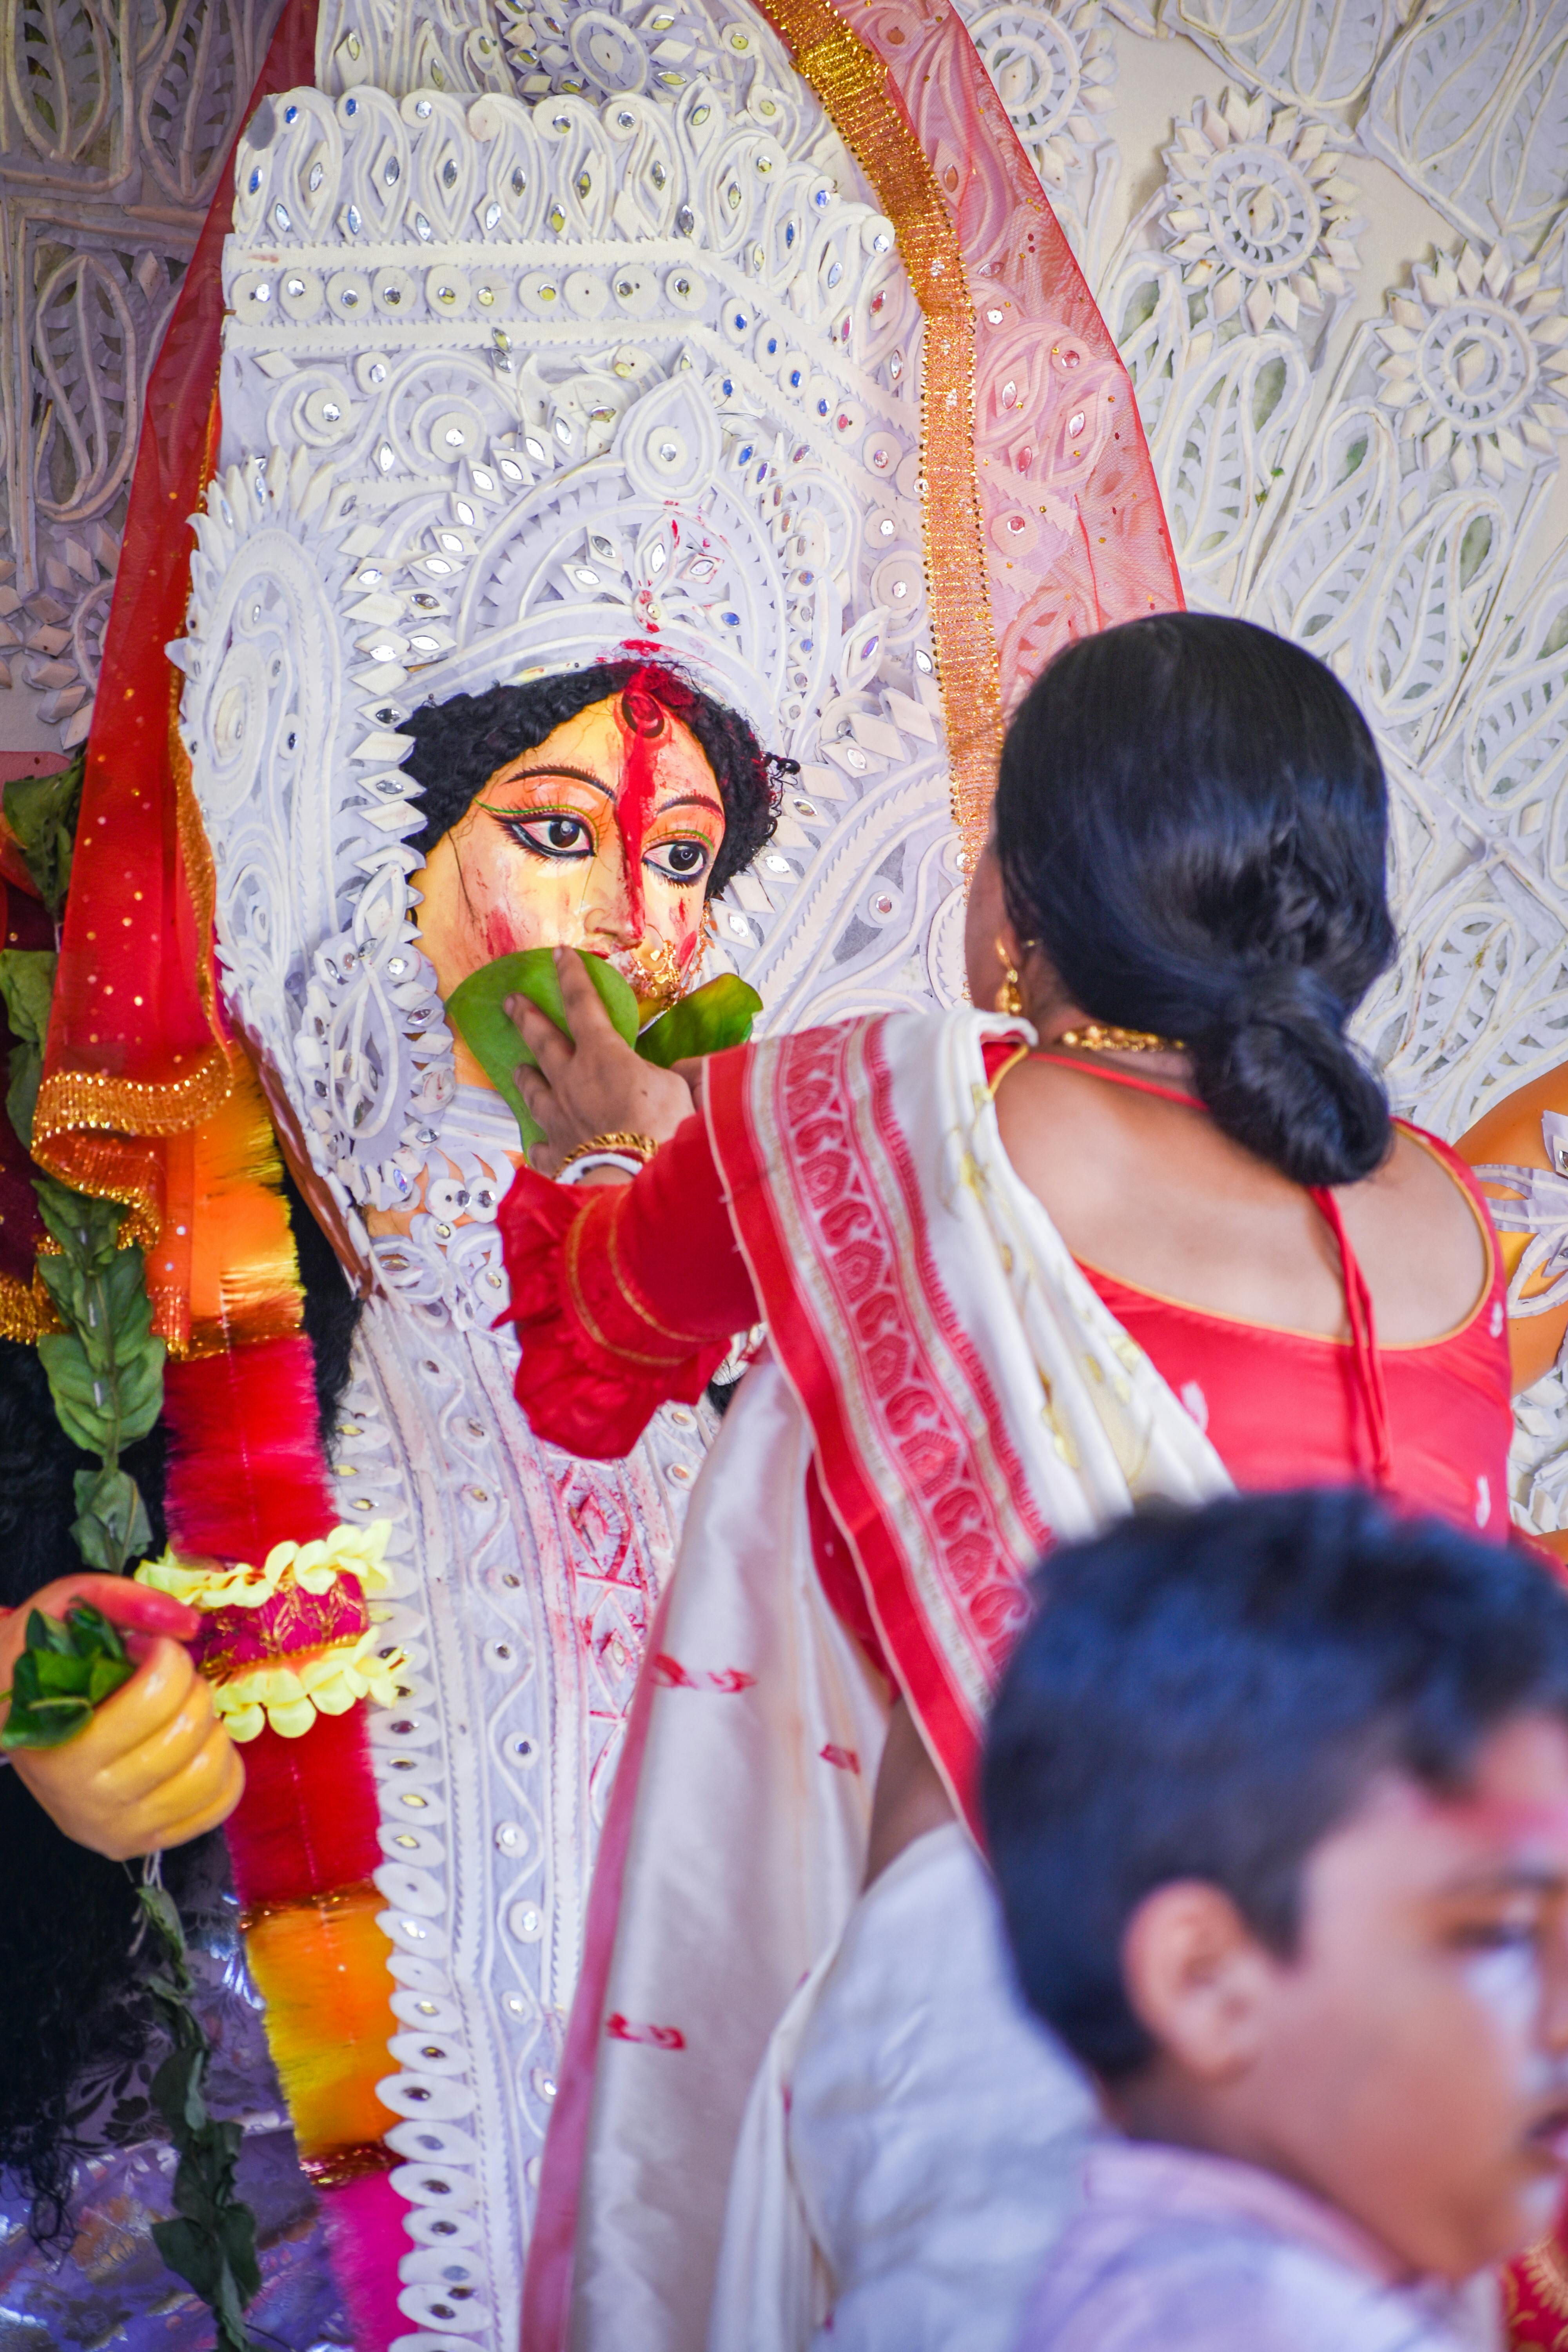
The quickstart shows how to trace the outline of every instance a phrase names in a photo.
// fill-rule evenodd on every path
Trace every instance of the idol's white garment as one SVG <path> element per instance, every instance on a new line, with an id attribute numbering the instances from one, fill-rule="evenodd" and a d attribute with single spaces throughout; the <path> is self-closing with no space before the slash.
<path id="1" fill-rule="evenodd" d="M 994 1885 L 967 1835 L 955 1822 L 916 1839 L 857 1903 L 833 1959 L 802 1988 L 770 2052 L 780 2072 L 760 2076 L 742 2130 L 710 2336 L 710 2352 L 782 2352 L 804 2340 L 798 2284 L 811 2269 L 812 2352 L 1010 2352 L 1026 2298 L 1076 2198 L 1082 2155 L 1098 2116 L 1088 2078 L 1026 2011 L 1013 1982 Z M 798 2236 L 775 2242 L 773 2269 L 754 2225 L 766 2215 L 792 2217 Z"/>
<path id="2" fill-rule="evenodd" d="M 522 2269 L 543 2134 L 554 2100 L 562 2037 L 577 1976 L 593 1854 L 646 1634 L 674 1559 L 682 1516 L 714 1423 L 708 1409 L 666 1408 L 624 1463 L 580 1462 L 533 1438 L 512 1396 L 517 1335 L 489 1326 L 509 1297 L 494 1212 L 510 1180 L 516 1121 L 493 1093 L 460 1087 L 432 1162 L 426 1213 L 374 1247 L 384 1291 L 363 1315 L 334 1448 L 333 1487 L 345 1522 L 388 1521 L 395 1597 L 382 1629 L 409 1654 L 403 1700 L 368 1715 L 384 1857 L 377 1873 L 398 2024 L 378 2094 L 398 2118 L 386 2136 L 401 2162 L 393 2180 L 408 2201 L 397 2300 L 414 2344 L 460 2321 L 465 2352 L 516 2352 Z"/>

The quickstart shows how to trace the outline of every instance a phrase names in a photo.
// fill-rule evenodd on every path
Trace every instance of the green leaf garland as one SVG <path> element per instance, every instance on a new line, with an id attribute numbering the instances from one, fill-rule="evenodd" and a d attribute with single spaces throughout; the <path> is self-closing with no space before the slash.
<path id="1" fill-rule="evenodd" d="M 166 2265 L 191 2286 L 213 2312 L 216 2325 L 216 2352 L 254 2352 L 242 2314 L 263 2283 L 257 2254 L 255 2216 L 236 2194 L 236 2172 L 244 2133 L 239 2124 L 210 2117 L 203 2087 L 211 2050 L 195 2008 L 187 1950 L 177 1908 L 155 1876 L 148 1875 L 136 1891 L 144 1923 L 161 1949 L 163 1969 L 149 1980 L 148 1990 L 174 2045 L 150 2084 L 152 2099 L 168 2126 L 178 2158 L 174 2185 L 174 2217 L 152 2224 L 152 2236 Z"/>
<path id="2" fill-rule="evenodd" d="M 43 1067 L 43 1056 L 58 958 L 52 950 L 0 950 L 0 990 L 13 1039 L 5 1110 L 19 1139 L 30 1150 L 33 1121 Z"/>
<path id="3" fill-rule="evenodd" d="M 163 1410 L 165 1343 L 154 1334 L 141 1247 L 120 1242 L 126 1212 L 120 1204 L 78 1194 L 35 1167 L 34 1183 L 43 1220 L 58 1251 L 39 1255 L 37 1270 L 64 1328 L 37 1342 L 58 1418 L 71 1443 L 99 1460 L 75 1475 L 73 1539 L 89 1568 L 123 1575 L 152 1544 L 150 1519 L 135 1480 L 120 1465 L 121 1451 L 150 1433 Z M 216 2325 L 216 2352 L 257 2352 L 242 2314 L 261 2285 L 254 2214 L 236 2192 L 242 2126 L 209 2116 L 203 2091 L 211 2049 L 197 2010 L 180 1914 L 161 1882 L 157 1854 L 145 1858 L 137 1895 L 143 1934 L 154 1936 L 163 1963 L 146 1988 L 172 2044 L 150 2087 L 177 2154 L 173 2216 L 150 2227 L 161 2258 L 211 2309 Z M 0 1750 L 58 1747 L 86 1727 L 95 1709 L 135 1672 L 120 1632 L 98 1609 L 76 1601 L 62 1622 L 33 1610 L 16 1668 Z M 84 763 L 79 756 L 64 772 L 6 784 L 0 803 L 38 891 L 58 923 L 65 903 Z M 0 992 L 14 1040 L 5 1111 L 29 1153 L 58 961 L 51 952 L 0 951 Z"/>
<path id="4" fill-rule="evenodd" d="M 8 782 L 0 796 L 0 806 L 33 880 L 52 919 L 60 920 L 69 881 L 75 826 L 85 768 L 85 747 L 63 771 L 42 776 L 24 777 Z"/>

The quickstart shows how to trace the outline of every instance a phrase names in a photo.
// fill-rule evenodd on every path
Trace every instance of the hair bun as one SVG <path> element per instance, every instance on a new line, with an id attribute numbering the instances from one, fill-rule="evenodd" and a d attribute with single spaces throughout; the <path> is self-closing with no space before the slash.
<path id="1" fill-rule="evenodd" d="M 1190 1043 L 1196 1087 L 1222 1129 L 1297 1181 L 1313 1186 L 1354 1182 L 1378 1165 L 1388 1146 L 1388 1111 L 1375 1076 L 1345 1040 L 1345 1022 L 1396 950 L 1386 894 L 1386 794 L 1375 742 L 1343 686 L 1310 653 L 1247 622 L 1193 613 L 1150 614 L 1072 642 L 1043 669 L 1008 726 L 995 803 L 994 835 L 1007 911 L 1018 936 L 1037 941 L 1069 1002 L 1092 1019 Z"/>
<path id="2" fill-rule="evenodd" d="M 1371 1174 L 1385 1159 L 1391 1139 L 1388 1106 L 1382 1084 L 1344 1034 L 1344 1009 L 1318 973 L 1299 963 L 1275 963 L 1249 975 L 1228 992 L 1223 1011 L 1192 1040 L 1194 1076 L 1200 1095 L 1222 1130 L 1306 1187 L 1352 1183 Z"/>

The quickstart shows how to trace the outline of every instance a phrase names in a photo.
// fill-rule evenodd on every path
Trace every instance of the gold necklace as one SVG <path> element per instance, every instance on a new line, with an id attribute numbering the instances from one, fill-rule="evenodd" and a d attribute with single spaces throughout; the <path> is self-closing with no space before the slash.
<path id="1" fill-rule="evenodd" d="M 1083 1052 L 1142 1054 L 1154 1052 L 1183 1053 L 1186 1049 L 1182 1040 L 1165 1038 L 1155 1034 L 1090 1021 L 1079 1028 L 1061 1033 L 1054 1042 Z"/>

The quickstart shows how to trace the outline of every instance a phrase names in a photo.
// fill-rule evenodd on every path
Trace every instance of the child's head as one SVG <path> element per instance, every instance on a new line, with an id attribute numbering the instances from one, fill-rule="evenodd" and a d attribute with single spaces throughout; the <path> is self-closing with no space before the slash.
<path id="1" fill-rule="evenodd" d="M 1030 2004 L 1100 2080 L 1112 2112 L 1136 2134 L 1190 2144 L 1270 2167 L 1342 2208 L 1412 2268 L 1462 2278 L 1548 2227 L 1568 2164 L 1568 1598 L 1530 1560 L 1428 1522 L 1397 1522 L 1363 1494 L 1321 1491 L 1226 1501 L 1188 1517 L 1138 1517 L 1050 1559 L 1042 1609 L 1009 1665 L 992 1719 L 984 1774 L 984 1820 L 1020 1976 Z"/>

